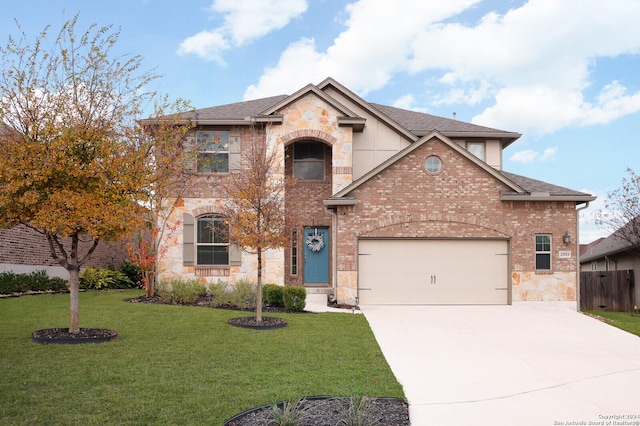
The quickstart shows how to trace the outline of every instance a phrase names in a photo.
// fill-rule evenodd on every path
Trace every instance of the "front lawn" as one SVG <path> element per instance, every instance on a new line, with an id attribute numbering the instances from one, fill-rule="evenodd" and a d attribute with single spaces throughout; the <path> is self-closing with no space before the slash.
<path id="1" fill-rule="evenodd" d="M 640 317 L 634 316 L 627 312 L 613 312 L 598 310 L 591 311 L 584 311 L 589 314 L 601 317 L 606 323 L 636 335 L 640 337 Z"/>
<path id="2" fill-rule="evenodd" d="M 26 296 L 0 300 L 0 424 L 75 424 L 79 425 L 116 424 L 200 424 L 221 425 L 225 419 L 254 406 L 307 395 L 353 396 L 358 395 L 404 397 L 402 390 L 387 364 L 363 315 L 334 313 L 312 314 L 276 314 L 290 323 L 285 329 L 257 331 L 232 327 L 227 324 L 227 319 L 252 313 L 207 308 L 125 303 L 123 299 L 140 295 L 139 291 L 130 290 L 125 292 L 87 292 L 80 295 L 80 323 L 82 327 L 115 329 L 119 334 L 117 341 L 99 344 L 67 345 L 41 345 L 30 342 L 30 334 L 39 328 L 68 327 L 69 295 Z"/>

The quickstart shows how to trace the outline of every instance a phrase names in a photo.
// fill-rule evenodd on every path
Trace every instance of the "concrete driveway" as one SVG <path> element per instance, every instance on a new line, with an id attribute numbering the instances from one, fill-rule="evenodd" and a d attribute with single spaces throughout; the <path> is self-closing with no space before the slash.
<path id="1" fill-rule="evenodd" d="M 640 338 L 576 312 L 574 302 L 523 302 L 508 306 L 360 306 L 392 370 L 403 387 L 409 402 L 412 425 L 592 425 L 640 425 Z"/>

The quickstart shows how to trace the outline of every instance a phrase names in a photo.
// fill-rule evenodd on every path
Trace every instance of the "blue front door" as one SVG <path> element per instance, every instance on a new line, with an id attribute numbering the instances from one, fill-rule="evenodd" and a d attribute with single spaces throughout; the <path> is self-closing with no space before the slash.
<path id="1" fill-rule="evenodd" d="M 329 235 L 328 228 L 305 228 L 304 233 L 304 284 L 308 285 L 329 284 Z"/>

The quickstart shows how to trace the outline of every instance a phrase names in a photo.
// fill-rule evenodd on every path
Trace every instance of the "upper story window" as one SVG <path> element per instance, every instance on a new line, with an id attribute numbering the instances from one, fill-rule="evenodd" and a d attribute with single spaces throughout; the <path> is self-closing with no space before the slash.
<path id="1" fill-rule="evenodd" d="M 467 143 L 467 149 L 469 152 L 477 157 L 482 160 L 485 161 L 485 144 L 482 142 L 477 143 L 475 142 L 469 142 L 471 143 Z"/>
<path id="2" fill-rule="evenodd" d="M 441 171 L 442 167 L 442 161 L 436 156 L 429 156 L 425 161 L 424 166 L 426 171 L 430 173 L 437 173 Z"/>
<path id="3" fill-rule="evenodd" d="M 535 248 L 536 266 L 536 270 L 551 270 L 551 235 L 547 234 L 541 235 L 535 235 Z"/>
<path id="4" fill-rule="evenodd" d="M 228 226 L 222 217 L 214 215 L 208 215 L 197 218 L 197 225 L 196 254 L 196 265 L 219 265 L 219 266 L 229 265 L 229 257 Z"/>
<path id="5" fill-rule="evenodd" d="M 197 171 L 201 173 L 229 173 L 229 132 L 207 131 L 196 132 L 198 154 L 197 155 Z"/>
<path id="6" fill-rule="evenodd" d="M 325 148 L 323 143 L 311 141 L 304 141 L 302 142 L 297 142 L 294 146 L 293 173 L 296 178 L 303 180 L 324 180 L 325 168 Z"/>

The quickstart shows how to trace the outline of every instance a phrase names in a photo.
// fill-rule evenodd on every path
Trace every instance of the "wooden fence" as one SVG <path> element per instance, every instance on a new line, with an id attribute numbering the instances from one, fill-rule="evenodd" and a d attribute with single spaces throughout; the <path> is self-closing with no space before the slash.
<path id="1" fill-rule="evenodd" d="M 622 270 L 620 271 L 586 271 L 580 273 L 580 310 L 590 310 L 603 309 L 609 311 L 629 312 L 633 309 L 634 303 L 638 303 L 634 299 L 634 270 Z"/>

